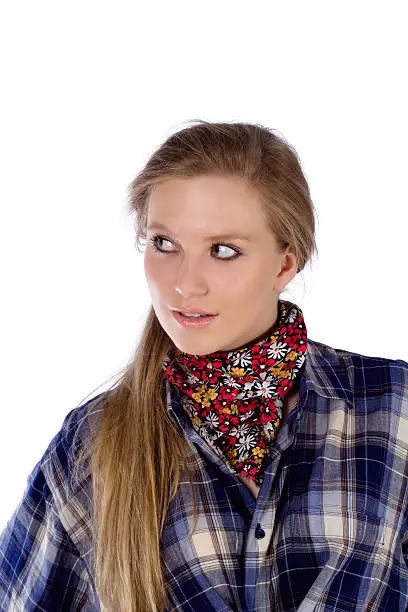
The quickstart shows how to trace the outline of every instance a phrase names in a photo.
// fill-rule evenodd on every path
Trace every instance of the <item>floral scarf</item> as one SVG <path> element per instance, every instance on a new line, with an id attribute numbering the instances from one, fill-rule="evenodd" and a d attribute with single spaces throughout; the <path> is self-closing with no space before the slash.
<path id="1" fill-rule="evenodd" d="M 183 353 L 175 346 L 171 359 L 168 353 L 163 364 L 164 376 L 181 391 L 180 395 L 181 405 L 189 416 L 193 427 L 217 455 L 223 459 L 234 473 L 247 477 L 260 486 L 263 480 L 264 466 L 269 454 L 269 445 L 275 438 L 281 423 L 285 396 L 297 382 L 296 378 L 305 362 L 307 346 L 307 331 L 301 309 L 289 301 L 279 300 L 277 322 L 265 338 L 243 348 L 226 351 L 218 351 L 205 355 Z"/>

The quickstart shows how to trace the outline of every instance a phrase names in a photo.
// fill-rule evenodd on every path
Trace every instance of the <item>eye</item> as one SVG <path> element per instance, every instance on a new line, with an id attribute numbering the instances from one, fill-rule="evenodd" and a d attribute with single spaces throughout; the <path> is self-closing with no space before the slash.
<path id="1" fill-rule="evenodd" d="M 159 253 L 165 253 L 168 251 L 165 251 L 161 248 L 158 247 L 157 244 L 158 241 L 167 242 L 165 241 L 169 242 L 169 241 L 159 236 L 156 235 L 150 238 L 150 240 L 151 245 L 152 245 L 154 250 Z"/>
<path id="2" fill-rule="evenodd" d="M 164 250 L 157 245 L 157 241 L 170 242 L 169 240 L 165 238 L 158 235 L 155 235 L 149 239 L 149 241 L 153 248 L 156 253 L 164 255 L 167 254 L 171 254 L 175 251 L 168 251 Z M 219 257 L 215 258 L 221 260 L 230 261 L 238 258 L 242 253 L 234 247 L 218 243 L 212 245 L 213 248 L 225 248 L 229 249 L 235 253 L 234 255 L 227 257 Z"/>

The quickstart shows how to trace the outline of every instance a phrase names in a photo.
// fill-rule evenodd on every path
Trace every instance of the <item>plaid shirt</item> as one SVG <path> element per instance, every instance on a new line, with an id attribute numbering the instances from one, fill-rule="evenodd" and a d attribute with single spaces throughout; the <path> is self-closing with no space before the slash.
<path id="1" fill-rule="evenodd" d="M 178 495 L 170 504 L 161 542 L 168 595 L 166 611 L 300 611 L 374 611 L 401 612 L 408 609 L 408 362 L 372 357 L 333 348 L 309 339 L 297 406 L 286 418 L 271 446 L 270 458 L 257 500 L 194 430 L 178 401 L 177 391 L 166 380 L 168 408 L 190 442 L 189 449 L 196 460 L 194 475 L 199 519 L 192 537 L 187 534 L 192 521 L 192 499 L 188 478 L 182 475 Z M 90 474 L 75 488 L 71 480 L 72 455 L 100 413 L 106 392 L 70 412 L 30 476 L 24 496 L 0 537 L 0 611 L 69 610 L 100 611 L 92 574 L 90 507 L 91 485 Z"/>

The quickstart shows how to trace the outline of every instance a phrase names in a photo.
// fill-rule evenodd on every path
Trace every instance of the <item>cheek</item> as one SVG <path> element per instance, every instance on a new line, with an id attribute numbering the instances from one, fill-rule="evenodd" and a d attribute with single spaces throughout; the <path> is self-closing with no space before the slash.
<path id="1" fill-rule="evenodd" d="M 144 258 L 144 273 L 147 279 L 149 279 L 150 278 L 152 273 L 151 270 L 151 260 L 148 253 L 145 253 Z"/>
<path id="2" fill-rule="evenodd" d="M 265 276 L 255 267 L 237 269 L 233 271 L 229 271 L 227 278 L 223 278 L 222 284 L 224 292 L 231 292 L 231 297 L 234 296 L 235 300 L 238 295 L 240 295 L 247 300 L 249 295 L 254 298 L 261 293 L 265 285 Z"/>
<path id="3" fill-rule="evenodd" d="M 224 294 L 228 296 L 229 303 L 233 305 L 233 311 L 237 317 L 242 319 L 248 312 L 251 318 L 261 316 L 265 308 L 265 304 L 273 303 L 274 297 L 270 279 L 271 275 L 270 271 L 259 268 L 252 268 L 249 273 L 243 273 L 236 276 L 232 274 L 223 290 Z"/>
<path id="4" fill-rule="evenodd" d="M 146 252 L 144 259 L 144 271 L 146 279 L 149 284 L 161 284 L 166 277 L 164 270 L 164 266 L 154 257 L 147 253 Z"/>

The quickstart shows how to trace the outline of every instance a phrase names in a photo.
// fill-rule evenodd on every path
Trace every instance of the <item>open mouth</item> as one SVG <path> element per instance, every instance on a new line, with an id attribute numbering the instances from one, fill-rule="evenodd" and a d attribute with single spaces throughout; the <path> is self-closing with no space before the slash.
<path id="1" fill-rule="evenodd" d="M 203 326 L 214 320 L 217 315 L 207 315 L 191 316 L 185 315 L 178 311 L 173 311 L 173 315 L 177 321 L 185 327 L 198 327 Z"/>

